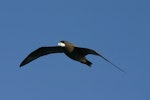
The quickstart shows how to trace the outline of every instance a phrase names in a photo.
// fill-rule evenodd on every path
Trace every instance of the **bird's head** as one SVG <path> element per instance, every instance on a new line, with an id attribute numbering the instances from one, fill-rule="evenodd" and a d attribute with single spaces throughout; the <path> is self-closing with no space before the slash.
<path id="1" fill-rule="evenodd" d="M 75 45 L 67 41 L 62 40 L 62 42 L 61 40 L 58 44 L 58 46 L 64 47 L 69 46 L 74 46 L 75 48 Z"/>
<path id="2" fill-rule="evenodd" d="M 65 41 L 60 41 L 58 44 L 58 46 L 65 47 Z"/>

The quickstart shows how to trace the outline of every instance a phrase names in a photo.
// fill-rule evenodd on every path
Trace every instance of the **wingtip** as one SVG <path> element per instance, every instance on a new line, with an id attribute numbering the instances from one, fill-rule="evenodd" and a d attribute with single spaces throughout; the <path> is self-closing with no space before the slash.
<path id="1" fill-rule="evenodd" d="M 19 66 L 19 67 L 23 67 L 24 64 L 21 63 Z"/>

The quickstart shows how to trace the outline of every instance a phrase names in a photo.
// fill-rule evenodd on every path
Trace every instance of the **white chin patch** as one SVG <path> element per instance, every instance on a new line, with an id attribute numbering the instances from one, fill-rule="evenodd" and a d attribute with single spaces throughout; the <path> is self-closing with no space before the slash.
<path id="1" fill-rule="evenodd" d="M 65 44 L 61 42 L 60 43 L 59 41 L 58 46 L 65 47 Z"/>

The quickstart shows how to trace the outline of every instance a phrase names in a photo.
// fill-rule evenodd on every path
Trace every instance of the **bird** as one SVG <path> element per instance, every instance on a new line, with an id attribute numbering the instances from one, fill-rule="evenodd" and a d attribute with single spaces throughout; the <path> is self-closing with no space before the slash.
<path id="1" fill-rule="evenodd" d="M 83 64 L 85 64 L 90 67 L 92 66 L 92 62 L 91 62 L 85 57 L 89 54 L 90 54 L 94 55 L 99 56 L 109 63 L 115 67 L 119 70 L 123 72 L 125 72 L 124 70 L 114 64 L 99 53 L 94 50 L 87 48 L 79 47 L 67 41 L 63 40 L 59 42 L 58 45 L 58 46 L 45 47 L 41 47 L 32 52 L 21 62 L 20 67 L 22 67 L 27 64 L 36 59 L 42 56 L 49 55 L 47 54 L 59 53 L 63 53 L 67 56 L 73 60 L 77 61 Z"/>

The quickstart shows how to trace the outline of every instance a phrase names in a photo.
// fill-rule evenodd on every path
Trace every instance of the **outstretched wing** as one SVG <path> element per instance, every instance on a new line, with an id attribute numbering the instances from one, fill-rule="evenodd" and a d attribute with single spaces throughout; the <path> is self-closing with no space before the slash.
<path id="1" fill-rule="evenodd" d="M 114 64 L 103 56 L 95 51 L 91 49 L 85 48 L 76 47 L 76 49 L 77 49 L 85 56 L 89 54 L 97 55 L 104 59 L 104 60 L 108 62 L 121 71 L 125 73 L 126 73 L 124 70 Z"/>
<path id="2" fill-rule="evenodd" d="M 82 55 L 85 56 L 89 54 L 97 55 L 100 56 L 100 54 L 95 51 L 91 49 L 78 47 L 75 47 L 76 50 L 74 50 L 78 52 Z"/>
<path id="3" fill-rule="evenodd" d="M 30 53 L 23 61 L 20 65 L 20 67 L 21 67 L 26 64 L 42 56 L 53 53 L 60 53 L 64 52 L 64 51 L 63 47 L 55 46 L 53 47 L 42 47 Z"/>

